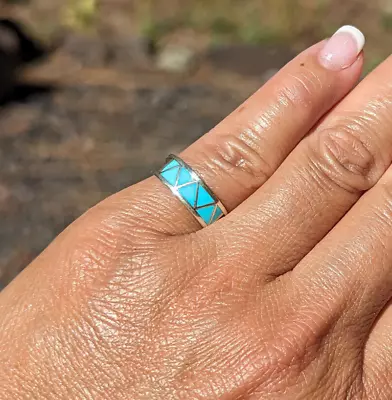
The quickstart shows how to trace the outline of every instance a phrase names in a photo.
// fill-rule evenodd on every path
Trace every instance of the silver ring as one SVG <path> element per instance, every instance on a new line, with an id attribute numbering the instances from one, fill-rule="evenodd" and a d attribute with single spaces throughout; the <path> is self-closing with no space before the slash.
<path id="1" fill-rule="evenodd" d="M 180 158 L 174 155 L 170 155 L 167 159 L 165 165 L 155 174 L 162 183 L 169 188 L 174 195 L 182 202 L 203 227 L 210 225 L 228 214 L 227 210 L 201 178 L 193 169 Z"/>

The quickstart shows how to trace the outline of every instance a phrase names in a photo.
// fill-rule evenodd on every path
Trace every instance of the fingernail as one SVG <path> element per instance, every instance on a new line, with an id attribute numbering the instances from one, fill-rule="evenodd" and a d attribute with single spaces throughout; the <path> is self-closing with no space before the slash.
<path id="1" fill-rule="evenodd" d="M 357 59 L 364 47 L 365 43 L 365 37 L 361 31 L 353 26 L 346 25 L 339 29 L 329 40 L 319 54 L 319 58 L 322 65 L 326 68 L 332 70 L 341 70 L 350 67 Z"/>

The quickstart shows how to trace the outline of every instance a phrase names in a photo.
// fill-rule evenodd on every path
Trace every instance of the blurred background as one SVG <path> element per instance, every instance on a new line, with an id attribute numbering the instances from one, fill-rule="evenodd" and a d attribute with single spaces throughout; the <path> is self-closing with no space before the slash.
<path id="1" fill-rule="evenodd" d="M 367 35 L 366 74 L 390 54 L 392 27 L 392 0 L 0 0 L 0 289 L 21 271 L 61 231 L 88 208 L 109 195 L 149 175 L 170 152 L 178 152 L 217 123 L 302 49 L 330 35 L 343 24 L 356 24 Z"/>

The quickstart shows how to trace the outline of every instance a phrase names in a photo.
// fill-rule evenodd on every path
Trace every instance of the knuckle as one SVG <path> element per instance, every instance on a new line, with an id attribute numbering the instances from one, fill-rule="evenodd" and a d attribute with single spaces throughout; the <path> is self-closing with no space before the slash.
<path id="1" fill-rule="evenodd" d="M 339 379 L 339 371 L 336 367 L 336 362 L 330 350 L 331 338 L 330 336 L 334 325 L 333 321 L 328 319 L 324 314 L 316 315 L 314 310 L 302 311 L 293 311 L 290 317 L 283 320 L 284 324 L 274 331 L 274 340 L 269 345 L 270 362 L 266 370 L 275 381 L 281 381 L 282 376 L 293 379 L 315 372 L 315 360 L 317 360 L 317 373 L 324 377 L 323 384 L 309 387 L 314 391 L 314 398 L 360 398 L 355 396 L 361 394 L 361 386 L 358 381 L 358 374 L 353 371 L 352 379 L 344 382 Z M 269 386 L 275 382 L 268 382 Z M 357 360 L 353 360 L 355 365 Z"/>
<path id="2" fill-rule="evenodd" d="M 258 131 L 257 127 L 251 127 L 238 136 L 232 135 L 223 136 L 217 143 L 205 147 L 205 152 L 210 153 L 206 155 L 207 160 L 213 164 L 211 167 L 219 170 L 238 182 L 241 186 L 250 189 L 256 189 L 267 180 L 274 173 L 274 168 L 261 153 L 261 148 L 268 148 L 268 145 L 262 146 L 263 139 L 259 137 Z M 254 139 L 257 134 L 257 141 Z"/>
<path id="3" fill-rule="evenodd" d="M 296 75 L 291 75 L 290 83 L 287 85 L 280 91 L 279 96 L 280 103 L 284 105 L 292 105 L 297 106 L 299 105 L 308 107 L 314 104 L 316 100 L 320 98 L 319 93 L 324 90 L 324 86 L 322 80 L 316 73 L 309 69 L 305 69 L 304 71 Z"/>
<path id="4" fill-rule="evenodd" d="M 273 329 L 273 337 L 269 342 L 263 341 L 259 353 L 264 361 L 261 372 L 264 379 L 264 383 L 278 391 L 283 378 L 296 380 L 301 376 L 306 375 L 312 367 L 314 360 L 319 358 L 322 352 L 322 346 L 323 336 L 317 332 L 311 330 L 311 326 L 298 321 L 299 322 L 285 320 L 282 325 Z M 321 364 L 319 368 L 324 368 Z"/>
<path id="5" fill-rule="evenodd" d="M 357 121 L 346 122 L 348 123 L 341 122 L 332 128 L 325 129 L 311 136 L 309 142 L 310 146 L 309 153 L 311 161 L 323 178 L 349 192 L 357 193 L 365 191 L 371 188 L 378 180 L 384 171 L 380 161 L 382 161 L 380 151 L 369 138 L 372 136 L 368 133 L 369 128 Z"/>

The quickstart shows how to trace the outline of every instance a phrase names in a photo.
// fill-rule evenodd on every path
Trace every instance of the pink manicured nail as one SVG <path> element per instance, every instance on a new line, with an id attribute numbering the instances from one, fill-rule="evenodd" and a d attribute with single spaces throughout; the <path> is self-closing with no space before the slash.
<path id="1" fill-rule="evenodd" d="M 341 70 L 351 66 L 356 60 L 363 49 L 365 44 L 365 38 L 362 32 L 358 29 L 352 26 L 343 26 L 331 37 L 319 54 L 319 58 L 322 65 L 326 68 L 332 70 Z"/>

